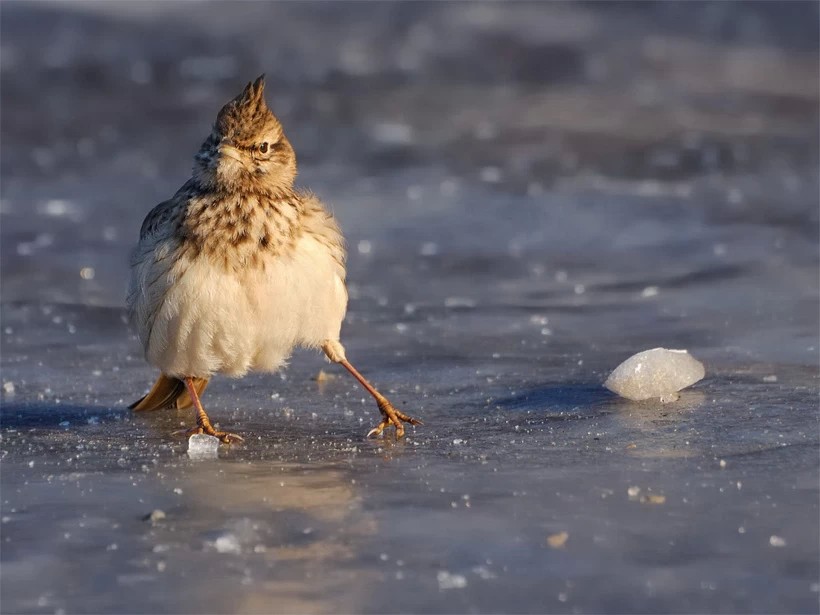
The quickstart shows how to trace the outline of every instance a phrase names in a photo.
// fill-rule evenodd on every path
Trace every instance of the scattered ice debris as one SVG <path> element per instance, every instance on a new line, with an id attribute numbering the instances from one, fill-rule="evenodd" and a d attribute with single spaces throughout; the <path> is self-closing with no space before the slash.
<path id="1" fill-rule="evenodd" d="M 769 541 L 770 546 L 775 547 L 786 547 L 786 542 L 782 537 L 775 535 L 771 535 Z"/>
<path id="2" fill-rule="evenodd" d="M 3 383 L 2 388 L 4 394 L 10 395 L 14 395 L 15 391 L 15 386 L 13 382 L 11 381 L 7 381 Z"/>
<path id="3" fill-rule="evenodd" d="M 666 502 L 666 497 L 662 495 L 652 494 L 648 494 L 640 497 L 640 502 L 646 504 L 661 505 Z"/>
<path id="4" fill-rule="evenodd" d="M 238 539 L 233 533 L 226 533 L 216 538 L 213 545 L 217 552 L 224 554 L 240 554 L 242 549 Z"/>
<path id="5" fill-rule="evenodd" d="M 605 381 L 604 386 L 620 396 L 636 401 L 659 398 L 664 402 L 677 400 L 677 392 L 703 379 L 705 372 L 703 364 L 694 358 L 685 350 L 673 350 L 661 348 L 656 348 L 635 354 L 620 364 Z"/>
<path id="6" fill-rule="evenodd" d="M 149 521 L 153 524 L 157 522 L 166 518 L 166 513 L 159 509 L 155 509 L 150 513 L 144 516 L 143 519 L 145 521 Z"/>
<path id="7" fill-rule="evenodd" d="M 484 580 L 489 580 L 497 578 L 497 575 L 490 570 L 487 566 L 480 565 L 472 568 L 471 571 Z"/>
<path id="8" fill-rule="evenodd" d="M 547 542 L 548 546 L 554 549 L 560 549 L 564 548 L 569 537 L 568 532 L 564 531 L 558 533 L 552 534 L 547 537 Z"/>
<path id="9" fill-rule="evenodd" d="M 460 589 L 467 586 L 467 579 L 463 575 L 453 574 L 447 571 L 439 571 L 437 574 L 437 579 L 440 590 L 456 589 Z"/>
<path id="10" fill-rule="evenodd" d="M 57 217 L 61 217 L 76 213 L 76 206 L 70 201 L 62 199 L 49 199 L 39 208 L 41 212 L 48 216 Z"/>
<path id="11" fill-rule="evenodd" d="M 218 457 L 218 449 L 220 442 L 219 438 L 205 434 L 194 434 L 188 438 L 188 448 L 187 453 L 190 458 L 195 459 L 213 459 Z"/>

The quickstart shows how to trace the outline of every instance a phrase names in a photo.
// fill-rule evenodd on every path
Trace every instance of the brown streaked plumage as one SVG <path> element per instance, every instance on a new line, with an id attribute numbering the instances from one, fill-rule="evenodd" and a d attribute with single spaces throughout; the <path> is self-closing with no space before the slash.
<path id="1" fill-rule="evenodd" d="M 228 443 L 240 437 L 214 429 L 199 399 L 210 378 L 217 373 L 238 377 L 250 371 L 275 371 L 283 366 L 295 346 L 321 348 L 330 360 L 341 364 L 375 397 L 383 419 L 368 435 L 379 434 L 389 425 L 395 425 L 397 438 L 404 434 L 404 423 L 421 424 L 395 409 L 348 361 L 338 337 L 347 304 L 344 239 L 336 222 L 315 195 L 293 188 L 297 169 L 295 154 L 278 120 L 268 108 L 264 96 L 264 80 L 261 76 L 221 109 L 212 131 L 196 156 L 192 176 L 172 198 L 157 205 L 145 218 L 131 264 L 131 276 L 127 304 L 149 362 L 161 370 L 161 375 L 147 395 L 130 406 L 136 410 L 195 407 L 198 426 L 188 433 L 208 433 Z"/>

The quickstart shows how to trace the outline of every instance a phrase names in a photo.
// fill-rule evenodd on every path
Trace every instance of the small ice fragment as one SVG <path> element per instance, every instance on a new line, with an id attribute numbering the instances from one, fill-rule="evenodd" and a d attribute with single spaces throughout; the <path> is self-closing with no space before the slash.
<path id="1" fill-rule="evenodd" d="M 420 254 L 423 256 L 436 256 L 439 252 L 439 248 L 437 244 L 433 242 L 425 242 L 420 249 Z"/>
<path id="2" fill-rule="evenodd" d="M 220 535 L 214 542 L 214 546 L 217 552 L 224 554 L 241 554 L 241 546 L 236 536 L 231 533 Z"/>
<path id="3" fill-rule="evenodd" d="M 763 377 L 763 382 L 770 383 L 774 383 L 778 381 L 778 379 L 777 375 L 768 375 Z"/>
<path id="4" fill-rule="evenodd" d="M 568 532 L 564 531 L 547 536 L 547 542 L 548 546 L 554 549 L 559 549 L 564 548 L 569 537 Z"/>
<path id="5" fill-rule="evenodd" d="M 358 252 L 361 254 L 370 254 L 372 250 L 372 243 L 367 240 L 360 240 L 357 245 Z"/>
<path id="6" fill-rule="evenodd" d="M 495 579 L 496 575 L 486 566 L 480 565 L 472 568 L 472 572 L 479 576 L 481 579 L 486 580 Z"/>
<path id="7" fill-rule="evenodd" d="M 666 497 L 662 495 L 652 494 L 648 494 L 640 498 L 641 503 L 646 503 L 650 504 L 659 505 L 664 504 L 666 500 Z"/>
<path id="8" fill-rule="evenodd" d="M 630 486 L 627 490 L 628 497 L 631 499 L 637 498 L 639 495 L 641 491 L 640 487 L 636 486 Z"/>
<path id="9" fill-rule="evenodd" d="M 480 173 L 481 180 L 486 183 L 496 183 L 500 182 L 502 178 L 502 174 L 501 170 L 497 167 L 493 166 L 483 167 Z"/>
<path id="10" fill-rule="evenodd" d="M 725 459 L 720 459 L 719 464 L 721 469 L 725 469 L 727 466 L 727 461 L 726 463 Z"/>
<path id="11" fill-rule="evenodd" d="M 46 201 L 42 209 L 42 210 L 46 215 L 56 217 L 61 217 L 71 213 L 74 209 L 74 205 L 69 201 L 61 199 L 51 199 Z"/>
<path id="12" fill-rule="evenodd" d="M 466 577 L 458 574 L 452 574 L 447 571 L 439 571 L 437 574 L 437 579 L 440 590 L 457 589 L 466 587 L 467 583 Z"/>
<path id="13" fill-rule="evenodd" d="M 455 438 L 457 439 L 453 439 L 452 443 L 455 445 L 459 445 L 464 443 L 464 440 L 460 438 Z"/>
<path id="14" fill-rule="evenodd" d="M 444 304 L 446 308 L 454 309 L 457 308 L 472 308 L 476 307 L 476 303 L 474 299 L 463 297 L 446 297 Z"/>
<path id="15" fill-rule="evenodd" d="M 373 139 L 379 142 L 390 145 L 409 145 L 415 142 L 415 137 L 413 127 L 406 124 L 394 122 L 375 123 L 371 128 L 371 135 Z"/>
<path id="16" fill-rule="evenodd" d="M 786 546 L 786 541 L 782 537 L 775 535 L 771 535 L 769 541 L 770 546 L 775 547 L 782 547 Z"/>
<path id="17" fill-rule="evenodd" d="M 12 381 L 8 381 L 3 383 L 2 388 L 4 393 L 8 395 L 13 395 L 15 392 L 15 386 L 13 382 Z"/>
<path id="18" fill-rule="evenodd" d="M 659 398 L 663 401 L 671 401 L 677 392 L 703 379 L 705 372 L 703 364 L 694 358 L 685 350 L 673 350 L 661 348 L 657 348 L 637 353 L 616 367 L 603 385 L 615 393 L 628 399 L 637 401 L 655 398 Z"/>
<path id="19" fill-rule="evenodd" d="M 188 441 L 188 448 L 187 453 L 190 458 L 195 459 L 210 459 L 217 458 L 217 453 L 220 442 L 219 438 L 205 434 L 193 434 Z"/>
<path id="20" fill-rule="evenodd" d="M 80 277 L 84 280 L 90 280 L 94 279 L 95 275 L 95 269 L 91 267 L 83 267 L 80 271 Z"/>
<path id="21" fill-rule="evenodd" d="M 152 524 L 157 522 L 166 518 L 165 512 L 159 509 L 155 509 L 150 513 L 144 516 L 143 519 L 145 521 L 150 521 Z"/>
<path id="22" fill-rule="evenodd" d="M 652 297 L 657 296 L 659 292 L 659 288 L 656 286 L 648 286 L 642 290 L 641 295 L 642 298 L 648 298 Z"/>

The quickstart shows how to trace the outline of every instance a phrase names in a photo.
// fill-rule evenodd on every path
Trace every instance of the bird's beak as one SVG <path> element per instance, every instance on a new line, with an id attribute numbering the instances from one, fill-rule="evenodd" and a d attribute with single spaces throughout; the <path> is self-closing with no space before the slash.
<path id="1" fill-rule="evenodd" d="M 241 161 L 241 156 L 239 150 L 231 144 L 226 142 L 222 142 L 218 147 L 218 153 L 220 158 L 231 158 L 237 161 Z"/>

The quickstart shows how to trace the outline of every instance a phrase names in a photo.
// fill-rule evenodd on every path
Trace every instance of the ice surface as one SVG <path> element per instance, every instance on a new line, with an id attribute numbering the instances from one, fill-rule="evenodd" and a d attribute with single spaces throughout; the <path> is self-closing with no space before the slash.
<path id="1" fill-rule="evenodd" d="M 187 453 L 190 458 L 195 459 L 213 459 L 218 457 L 218 449 L 221 441 L 217 438 L 206 434 L 193 434 L 188 439 L 188 444 Z"/>
<path id="2" fill-rule="evenodd" d="M 677 399 L 677 392 L 703 379 L 705 372 L 704 365 L 685 350 L 673 350 L 661 348 L 655 348 L 634 354 L 616 367 L 604 383 L 608 389 L 625 398 L 637 401 L 658 398 L 662 401 L 673 401 Z"/>
<path id="3" fill-rule="evenodd" d="M 21 613 L 817 613 L 820 570 L 818 435 L 817 3 L 713 3 L 699 12 L 686 3 L 243 3 L 7 2 L 2 5 L 2 146 L 0 150 L 0 368 L 15 394 L 0 390 L 0 593 L 3 612 Z M 127 409 L 155 380 L 122 309 L 130 253 L 147 210 L 180 188 L 220 106 L 262 71 L 268 74 L 268 96 L 300 158 L 300 183 L 328 201 L 347 237 L 350 307 L 341 334 L 351 361 L 402 410 L 425 421 L 402 442 L 363 437 L 380 420 L 377 408 L 349 374 L 314 351 L 297 352 L 281 374 L 213 379 L 203 400 L 213 422 L 246 438 L 241 446 L 219 446 L 219 457 L 196 463 L 174 432 L 194 425 L 193 409 L 136 414 Z M 599 384 L 624 357 L 660 344 L 686 349 L 709 365 L 709 377 L 668 405 L 626 403 Z M 375 124 L 404 124 L 413 138 L 383 132 Z M 336 378 L 314 381 L 320 368 Z"/>

